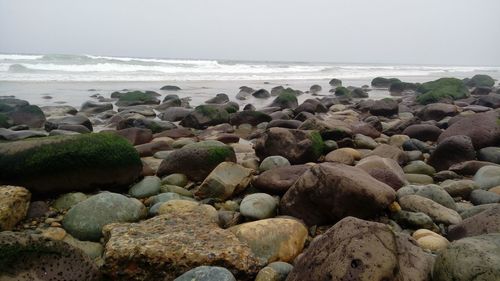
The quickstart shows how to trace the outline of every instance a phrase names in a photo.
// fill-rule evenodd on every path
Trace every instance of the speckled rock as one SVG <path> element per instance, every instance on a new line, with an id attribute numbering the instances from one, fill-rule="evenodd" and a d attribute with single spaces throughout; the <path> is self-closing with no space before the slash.
<path id="1" fill-rule="evenodd" d="M 29 206 L 31 197 L 31 193 L 27 189 L 23 187 L 3 185 L 0 188 L 0 231 L 12 230 L 15 225 L 20 221 L 25 218 L 28 211 Z"/>
<path id="2" fill-rule="evenodd" d="M 267 264 L 274 261 L 278 261 L 291 262 L 301 252 L 308 235 L 307 228 L 297 220 L 288 218 L 272 218 L 241 224 L 228 229 L 235 234 L 240 240 L 248 244 L 257 257 Z"/>
<path id="3" fill-rule="evenodd" d="M 146 209 L 144 205 L 136 199 L 129 198 L 117 193 L 105 192 L 90 197 L 86 200 L 79 203 L 72 207 L 65 216 L 63 220 L 63 226 L 66 231 L 76 238 L 81 240 L 98 241 L 102 234 L 102 228 L 107 224 L 115 222 L 134 222 L 146 216 Z"/>
<path id="4" fill-rule="evenodd" d="M 217 214 L 214 208 L 206 205 L 184 206 L 173 206 L 171 210 L 163 214 L 139 223 L 117 223 L 107 225 L 104 230 L 106 240 L 103 271 L 113 278 L 123 280 L 172 280 L 191 269 L 203 265 L 209 266 L 214 265 L 226 268 L 239 280 L 252 280 L 262 266 L 257 260 L 249 246 L 243 243 L 230 231 L 219 228 L 213 214 Z"/>
<path id="5" fill-rule="evenodd" d="M 475 280 L 490 281 L 500 280 L 500 233 L 484 235 L 461 239 L 453 242 L 450 246 L 439 254 L 434 264 L 433 277 L 433 281 L 447 281 L 451 280 L 458 281 L 471 281 Z"/>
<path id="6" fill-rule="evenodd" d="M 173 281 L 236 281 L 236 280 L 230 271 L 222 267 L 212 266 L 200 266 L 192 269 L 178 277 Z"/>
<path id="7" fill-rule="evenodd" d="M 420 212 L 424 213 L 428 215 L 436 222 L 447 224 L 447 225 L 460 223 L 462 220 L 461 216 L 455 211 L 451 209 L 445 207 L 441 205 L 430 199 L 417 195 L 408 195 L 399 199 L 399 202 L 403 210 L 415 212 Z"/>
<path id="8" fill-rule="evenodd" d="M 294 268 L 286 280 L 291 281 L 318 280 L 358 280 L 362 281 L 383 280 L 396 280 L 419 281 L 430 280 L 432 258 L 421 250 L 410 237 L 400 234 L 395 234 L 388 225 L 347 217 L 339 222 L 322 235 L 314 239 L 309 247 L 300 257 L 296 259 Z"/>
<path id="9" fill-rule="evenodd" d="M 248 186 L 252 178 L 253 170 L 232 162 L 222 162 L 209 174 L 198 189 L 194 193 L 196 197 L 203 198 L 218 198 L 223 200 L 229 198 L 229 197 L 242 191 Z"/>
<path id="10" fill-rule="evenodd" d="M 64 242 L 52 240 L 39 235 L 31 235 L 24 233 L 4 231 L 0 233 L 0 280 L 5 281 L 65 281 L 69 280 L 82 281 L 96 281 L 100 279 L 100 275 L 95 263 L 81 251 Z"/>

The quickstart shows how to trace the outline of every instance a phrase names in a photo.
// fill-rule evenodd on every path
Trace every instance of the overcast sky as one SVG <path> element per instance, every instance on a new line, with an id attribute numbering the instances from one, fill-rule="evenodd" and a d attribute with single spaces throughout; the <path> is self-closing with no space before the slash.
<path id="1" fill-rule="evenodd" d="M 150 57 L 290 61 L 356 62 L 467 65 L 500 65 L 500 0 L 174 0 L 0 0 L 0 53 L 52 53 Z"/>

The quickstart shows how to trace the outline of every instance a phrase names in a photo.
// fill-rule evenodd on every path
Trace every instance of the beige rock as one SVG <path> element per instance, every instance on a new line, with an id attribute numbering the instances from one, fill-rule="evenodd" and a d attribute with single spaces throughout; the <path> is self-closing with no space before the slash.
<path id="1" fill-rule="evenodd" d="M 3 185 L 4 186 L 0 186 L 0 231 L 10 230 L 14 228 L 15 225 L 25 218 L 28 210 L 31 197 L 31 193 L 27 189 L 23 187 Z"/>
<path id="2" fill-rule="evenodd" d="M 239 192 L 243 191 L 249 184 L 252 178 L 254 171 L 232 162 L 222 162 L 209 174 L 195 193 L 195 196 L 202 198 L 218 198 L 224 200 Z"/>
<path id="3" fill-rule="evenodd" d="M 488 190 L 491 192 L 493 192 L 500 195 L 500 186 L 495 186 L 497 187 L 494 187 Z"/>
<path id="4" fill-rule="evenodd" d="M 449 244 L 448 240 L 442 236 L 432 231 L 425 229 L 419 229 L 413 233 L 412 237 L 417 241 L 418 245 L 424 249 L 426 249 L 435 252 L 445 249 Z"/>
<path id="5" fill-rule="evenodd" d="M 59 227 L 50 227 L 44 230 L 43 230 L 41 235 L 50 239 L 59 241 L 64 239 L 67 234 L 65 230 Z"/>
<path id="6" fill-rule="evenodd" d="M 355 160 L 353 156 L 349 153 L 344 150 L 340 149 L 338 149 L 328 153 L 325 157 L 325 162 L 335 162 L 344 164 L 349 165 L 353 165 L 353 164 Z"/>

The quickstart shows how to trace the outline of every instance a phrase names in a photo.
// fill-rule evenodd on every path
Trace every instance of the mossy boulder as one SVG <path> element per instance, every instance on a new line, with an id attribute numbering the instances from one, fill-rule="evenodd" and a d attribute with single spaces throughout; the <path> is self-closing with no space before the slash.
<path id="1" fill-rule="evenodd" d="M 282 109 L 291 108 L 289 109 L 294 109 L 299 106 L 298 105 L 297 95 L 295 91 L 291 88 L 287 88 L 280 93 L 278 97 L 276 97 L 274 101 L 268 106 L 273 107 L 279 107 Z"/>
<path id="2" fill-rule="evenodd" d="M 5 114 L 4 113 L 0 113 L 0 128 L 8 128 L 12 126 L 13 124 L 12 120 Z"/>
<path id="3" fill-rule="evenodd" d="M 372 87 L 383 88 L 389 88 L 391 84 L 395 83 L 396 82 L 400 82 L 402 81 L 396 78 L 392 78 L 376 77 L 371 82 Z"/>
<path id="4" fill-rule="evenodd" d="M 202 129 L 224 123 L 227 123 L 229 120 L 229 112 L 219 106 L 209 105 L 201 105 L 196 107 L 194 111 L 188 114 L 180 123 L 181 126 L 193 128 L 198 129 Z"/>
<path id="5" fill-rule="evenodd" d="M 417 101 L 422 104 L 427 104 L 439 102 L 440 100 L 447 99 L 451 99 L 453 100 L 465 98 L 469 96 L 469 92 L 463 81 L 455 78 L 441 78 L 435 81 L 427 82 L 422 84 L 417 88 L 417 92 L 421 93 L 417 97 Z"/>
<path id="6" fill-rule="evenodd" d="M 259 158 L 263 159 L 269 156 L 278 155 L 286 158 L 293 164 L 301 164 L 317 160 L 322 155 L 324 146 L 323 140 L 320 134 L 316 131 L 297 130 L 275 127 L 267 130 L 260 139 L 257 140 L 256 146 L 256 153 Z"/>
<path id="7" fill-rule="evenodd" d="M 251 124 L 249 125 L 256 126 L 261 123 L 265 122 L 269 122 L 273 119 L 268 114 L 258 111 L 241 111 L 230 115 L 231 116 L 229 122 L 232 125 Z"/>
<path id="8" fill-rule="evenodd" d="M 203 141 L 196 143 L 187 145 L 171 153 L 163 160 L 158 169 L 157 174 L 160 177 L 176 173 L 180 173 L 184 174 L 189 178 L 196 181 L 204 180 L 209 173 L 217 166 L 221 163 L 227 161 L 236 162 L 236 156 L 233 148 L 217 141 Z"/>
<path id="9" fill-rule="evenodd" d="M 345 87 L 344 87 L 340 86 L 342 87 L 337 87 L 334 92 L 335 96 L 340 97 L 349 97 L 350 95 L 350 90 Z"/>
<path id="10" fill-rule="evenodd" d="M 491 76 L 487 75 L 477 74 L 479 75 L 474 75 L 471 79 L 467 78 L 463 80 L 466 86 L 471 87 L 492 87 L 495 85 L 495 81 Z"/>
<path id="11" fill-rule="evenodd" d="M 127 186 L 137 179 L 142 169 L 142 165 L 139 156 L 134 148 L 126 139 L 111 133 L 100 133 L 96 134 L 90 134 L 67 136 L 58 136 L 32 139 L 0 144 L 0 183 L 18 185 L 26 187 L 31 191 L 37 193 L 55 192 L 86 191 L 103 188 Z"/>
<path id="12" fill-rule="evenodd" d="M 27 280 L 48 281 L 63 281 L 67 280 L 84 281 L 99 280 L 100 276 L 97 266 L 94 263 L 84 252 L 62 241 L 57 241 L 46 238 L 41 235 L 5 231 L 0 233 L 0 280 L 16 280 L 23 281 Z"/>
<path id="13" fill-rule="evenodd" d="M 408 91 L 414 91 L 418 88 L 418 84 L 405 82 L 397 81 L 392 83 L 391 83 L 389 87 L 389 91 L 392 95 L 401 94 Z"/>
<path id="14" fill-rule="evenodd" d="M 342 81 L 339 79 L 334 78 L 330 80 L 329 83 L 332 87 L 337 87 L 342 86 Z"/>
<path id="15" fill-rule="evenodd" d="M 157 96 L 159 96 L 156 92 L 148 91 L 144 92 L 140 91 L 130 91 L 132 92 L 119 93 L 114 96 L 113 96 L 114 92 L 111 97 L 117 97 L 119 99 L 116 103 L 117 106 L 128 106 L 148 104 L 159 104 L 160 102 L 157 98 Z"/>

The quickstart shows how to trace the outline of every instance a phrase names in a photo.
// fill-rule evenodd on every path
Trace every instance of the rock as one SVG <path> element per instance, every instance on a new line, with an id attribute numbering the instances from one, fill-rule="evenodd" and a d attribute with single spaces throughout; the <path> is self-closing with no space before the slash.
<path id="1" fill-rule="evenodd" d="M 460 197 L 464 199 L 468 199 L 470 195 L 470 194 L 473 190 L 478 188 L 474 181 L 470 180 L 460 180 L 456 181 L 448 180 L 441 183 L 441 187 L 452 197 Z"/>
<path id="2" fill-rule="evenodd" d="M 338 87 L 334 90 L 334 94 L 336 97 L 349 98 L 350 98 L 350 92 L 348 88 L 340 86 L 342 87 Z"/>
<path id="3" fill-rule="evenodd" d="M 431 155 L 428 161 L 428 164 L 434 167 L 438 171 L 446 170 L 455 164 L 466 161 L 475 159 L 475 155 L 476 155 L 473 144 L 471 140 L 468 136 L 462 135 L 457 135 L 455 136 L 451 136 L 439 143 L 435 151 Z"/>
<path id="4" fill-rule="evenodd" d="M 199 198 L 218 198 L 224 200 L 246 189 L 251 180 L 251 178 L 253 171 L 233 162 L 222 162 L 208 175 L 195 193 L 195 196 Z"/>
<path id="5" fill-rule="evenodd" d="M 26 125 L 32 128 L 40 128 L 44 124 L 46 120 L 45 115 L 39 107 L 35 105 L 26 105 L 22 106 L 16 107 L 11 111 L 5 114 L 12 120 L 13 125 Z"/>
<path id="6" fill-rule="evenodd" d="M 417 116 L 424 121 L 432 120 L 439 121 L 448 116 L 454 116 L 458 114 L 458 107 L 455 105 L 443 103 L 434 103 L 424 106 L 417 114 Z"/>
<path id="7" fill-rule="evenodd" d="M 408 135 L 410 138 L 414 138 L 423 141 L 436 141 L 441 133 L 442 133 L 441 129 L 433 125 L 425 124 L 417 124 L 415 125 L 411 125 L 406 128 L 403 132 L 404 135 Z"/>
<path id="8" fill-rule="evenodd" d="M 423 174 L 428 175 L 433 177 L 436 172 L 436 170 L 431 166 L 426 164 L 425 162 L 419 160 L 417 161 L 413 161 L 403 167 L 403 171 L 406 173 L 415 174 Z"/>
<path id="9" fill-rule="evenodd" d="M 181 90 L 181 88 L 177 86 L 173 85 L 166 85 L 162 87 L 161 86 L 160 90 L 171 91 L 177 91 Z"/>
<path id="10" fill-rule="evenodd" d="M 341 163 L 347 165 L 353 165 L 355 161 L 354 156 L 350 153 L 348 152 L 346 148 L 342 148 L 329 152 L 325 157 L 325 162 L 332 162 Z"/>
<path id="11" fill-rule="evenodd" d="M 46 121 L 44 126 L 46 131 L 49 131 L 57 129 L 62 126 L 65 125 L 81 125 L 86 127 L 89 131 L 93 131 L 93 127 L 91 122 L 86 116 L 82 115 L 74 115 L 76 116 L 71 116 L 55 118 L 51 118 Z"/>
<path id="12" fill-rule="evenodd" d="M 198 143 L 187 145 L 180 149 L 174 151 L 168 155 L 166 159 L 163 160 L 157 172 L 159 177 L 175 173 L 181 173 L 185 175 L 189 178 L 196 181 L 202 181 L 216 166 L 225 161 L 229 161 L 236 162 L 236 156 L 233 148 L 222 143 L 218 142 L 203 141 Z"/>
<path id="13" fill-rule="evenodd" d="M 49 206 L 47 202 L 43 201 L 34 201 L 30 203 L 29 202 L 29 206 L 28 211 L 26 215 L 26 218 L 30 219 L 31 218 L 40 218 L 45 216 L 49 211 Z"/>
<path id="14" fill-rule="evenodd" d="M 56 105 L 54 106 L 44 106 L 40 107 L 46 117 L 51 117 L 60 116 L 58 117 L 69 115 L 74 115 L 78 113 L 77 109 L 71 106 L 65 105 Z"/>
<path id="15" fill-rule="evenodd" d="M 291 108 L 289 109 L 294 109 L 298 107 L 298 103 L 295 91 L 294 91 L 290 89 L 286 89 L 280 93 L 278 97 L 277 96 L 269 106 L 270 107 L 278 107 L 282 109 Z"/>
<path id="16" fill-rule="evenodd" d="M 432 258 L 421 250 L 410 237 L 392 232 L 389 226 L 383 224 L 347 217 L 336 224 L 322 235 L 316 238 L 305 252 L 294 262 L 295 266 L 286 280 L 291 281 L 316 280 L 412 280 L 418 281 L 429 280 L 432 268 Z"/>
<path id="17" fill-rule="evenodd" d="M 269 170 L 273 168 L 285 166 L 290 166 L 290 162 L 285 158 L 281 156 L 269 156 L 264 159 L 261 163 L 259 167 L 259 171 L 263 172 Z"/>
<path id="18" fill-rule="evenodd" d="M 294 110 L 295 114 L 302 112 L 308 112 L 313 114 L 316 113 L 324 113 L 328 112 L 328 108 L 323 105 L 319 100 L 315 99 L 307 99 Z"/>
<path id="19" fill-rule="evenodd" d="M 259 272 L 255 280 L 256 281 L 285 281 L 288 275 L 294 267 L 292 265 L 284 262 L 273 262 L 265 267 L 261 270 Z"/>
<path id="20" fill-rule="evenodd" d="M 286 193 L 281 200 L 280 207 L 280 213 L 293 216 L 301 219 L 308 225 L 317 225 L 335 222 L 347 216 L 354 216 L 362 218 L 374 217 L 378 212 L 388 207 L 395 199 L 395 191 L 389 186 L 376 180 L 360 168 L 351 167 L 343 164 L 331 163 L 325 163 L 313 166 L 301 175 L 291 188 Z"/>
<path id="21" fill-rule="evenodd" d="M 187 115 L 180 123 L 181 126 L 193 128 L 198 129 L 203 129 L 209 126 L 214 126 L 220 124 L 229 122 L 229 114 L 225 109 L 218 107 L 210 105 L 200 105 L 195 108 L 194 111 Z"/>
<path id="22" fill-rule="evenodd" d="M 157 99 L 158 94 L 154 92 L 150 91 L 143 92 L 141 91 L 130 91 L 132 92 L 119 93 L 118 97 L 118 101 L 116 102 L 116 106 L 122 107 L 127 106 L 140 105 L 144 105 L 148 104 L 153 105 L 161 103 L 159 102 L 161 101 Z M 113 94 L 111 96 L 113 99 Z"/>
<path id="23" fill-rule="evenodd" d="M 469 93 L 467 88 L 461 80 L 454 78 L 441 78 L 434 81 L 424 83 L 419 86 L 416 90 L 420 93 L 417 97 L 417 101 L 422 104 L 427 104 L 439 102 L 440 100 L 447 99 L 453 99 L 451 100 L 462 99 L 468 97 Z"/>
<path id="24" fill-rule="evenodd" d="M 64 239 L 67 234 L 65 230 L 61 228 L 57 227 L 50 227 L 48 228 L 43 230 L 41 234 L 43 236 L 50 239 L 60 241 Z"/>
<path id="25" fill-rule="evenodd" d="M 15 131 L 7 129 L 1 128 L 0 129 L 0 140 L 14 141 L 26 139 L 28 138 L 43 137 L 47 136 L 47 133 L 42 131 L 29 130 Z"/>
<path id="26" fill-rule="evenodd" d="M 284 194 L 293 184 L 309 167 L 308 165 L 294 165 L 290 166 L 275 167 L 269 170 L 265 171 L 258 176 L 253 180 L 252 185 L 260 190 L 273 194 Z"/>
<path id="27" fill-rule="evenodd" d="M 240 205 L 240 210 L 241 214 L 247 218 L 254 220 L 258 220 L 275 217 L 276 211 L 278 204 L 277 200 L 271 196 L 265 193 L 256 193 L 245 196 Z"/>
<path id="28" fill-rule="evenodd" d="M 467 237 L 471 237 L 485 234 L 496 233 L 500 233 L 500 204 L 494 204 L 483 211 L 481 211 L 477 214 L 470 217 L 466 218 L 458 224 L 454 225 L 449 228 L 448 234 L 448 238 L 453 241 Z"/>
<path id="29" fill-rule="evenodd" d="M 407 173 L 405 176 L 406 180 L 411 184 L 422 185 L 433 184 L 434 182 L 433 178 L 427 175 L 419 174 L 412 174 Z"/>
<path id="30" fill-rule="evenodd" d="M 464 79 L 465 84 L 469 87 L 493 87 L 495 84 L 495 80 L 491 77 L 488 75 L 480 74 L 476 74 L 478 75 L 474 75 L 472 78 L 468 79 Z"/>
<path id="31" fill-rule="evenodd" d="M 388 116 L 388 117 L 393 115 L 398 114 L 398 102 L 390 98 L 385 98 L 380 100 L 375 101 L 371 107 L 370 106 L 369 110 L 372 115 L 383 116 Z"/>
<path id="32" fill-rule="evenodd" d="M 471 203 L 475 205 L 479 205 L 495 203 L 500 203 L 500 195 L 493 192 L 488 191 L 480 189 L 476 189 L 478 190 L 473 190 L 470 195 L 470 199 Z"/>
<path id="33" fill-rule="evenodd" d="M 356 148 L 363 149 L 373 149 L 377 147 L 378 145 L 379 144 L 370 137 L 360 134 L 356 134 L 354 137 L 354 144 Z"/>
<path id="34" fill-rule="evenodd" d="M 58 210 L 65 210 L 69 209 L 80 202 L 81 202 L 87 199 L 89 197 L 85 194 L 80 192 L 73 192 L 75 193 L 70 193 L 64 194 L 57 198 L 52 205 L 52 207 Z"/>
<path id="35" fill-rule="evenodd" d="M 271 128 L 266 130 L 261 138 L 257 140 L 255 147 L 256 155 L 263 160 L 265 157 L 277 155 L 285 157 L 293 164 L 302 164 L 307 162 L 316 161 L 321 155 L 323 151 L 323 140 L 319 133 L 315 131 L 308 131 L 279 128 Z"/>
<path id="36" fill-rule="evenodd" d="M 397 82 L 401 82 L 400 80 L 396 78 L 392 78 L 376 77 L 371 81 L 371 85 L 372 87 L 381 88 L 389 88 L 390 85 Z"/>
<path id="37" fill-rule="evenodd" d="M 29 206 L 31 198 L 31 193 L 26 189 L 24 187 L 0 185 L 0 231 L 12 230 L 17 223 L 24 219 L 28 211 Z"/>
<path id="38" fill-rule="evenodd" d="M 429 185 L 423 186 L 419 186 L 415 194 L 432 200 L 437 203 L 443 206 L 453 210 L 457 210 L 457 207 L 454 200 L 453 199 L 444 189 L 439 186 L 431 184 Z"/>
<path id="39" fill-rule="evenodd" d="M 100 279 L 100 273 L 95 263 L 80 250 L 62 241 L 52 240 L 41 235 L 29 234 L 18 232 L 10 232 L 6 231 L 0 233 L 0 279 L 7 281 L 11 280 L 24 281 L 32 280 L 39 281 L 64 281 L 68 280 L 83 281 L 91 281 Z"/>
<path id="40" fill-rule="evenodd" d="M 401 226 L 406 228 L 406 227 L 415 229 L 422 228 L 433 230 L 439 229 L 433 221 L 429 216 L 423 213 L 419 212 L 411 212 L 401 210 L 401 211 L 397 212 L 393 215 L 393 219 Z"/>
<path id="41" fill-rule="evenodd" d="M 442 236 L 432 231 L 425 229 L 419 229 L 413 233 L 412 237 L 416 240 L 418 245 L 422 248 L 434 252 L 438 252 L 446 248 L 449 244 L 448 240 Z"/>
<path id="42" fill-rule="evenodd" d="M 478 113 L 461 118 L 452 124 L 442 133 L 438 139 L 438 143 L 441 143 L 451 136 L 464 135 L 470 137 L 475 149 L 479 149 L 491 146 L 496 146 L 500 141 L 500 125 L 498 121 L 500 117 L 500 113 L 491 110 L 490 112 Z"/>
<path id="43" fill-rule="evenodd" d="M 172 149 L 172 147 L 165 141 L 152 141 L 154 142 L 146 143 L 141 145 L 137 145 L 134 147 L 139 155 L 141 157 L 145 157 L 152 156 L 156 153 L 162 151 L 168 151 Z"/>
<path id="44" fill-rule="evenodd" d="M 224 268 L 215 266 L 200 266 L 192 269 L 178 277 L 173 281 L 236 281 L 236 280 L 230 271 Z"/>
<path id="45" fill-rule="evenodd" d="M 343 86 L 342 85 L 342 81 L 339 79 L 334 78 L 329 81 L 330 86 L 335 87 Z"/>
<path id="46" fill-rule="evenodd" d="M 132 127 L 133 128 L 128 128 L 116 131 L 112 131 L 112 132 L 125 138 L 133 145 L 139 145 L 143 144 L 148 143 L 152 140 L 153 136 L 151 130 L 142 128 L 138 128 Z"/>
<path id="47" fill-rule="evenodd" d="M 82 135 L 49 137 L 41 139 L 33 139 L 0 144 L 0 168 L 3 172 L 0 176 L 0 182 L 24 186 L 33 192 L 39 193 L 48 192 L 81 191 L 124 186 L 128 185 L 137 179 L 142 169 L 142 164 L 136 151 L 126 140 L 113 134 L 104 133 Z"/>
<path id="48" fill-rule="evenodd" d="M 500 147 L 487 147 L 480 149 L 478 152 L 478 159 L 482 161 L 491 162 L 491 163 L 500 164 Z"/>
<path id="49" fill-rule="evenodd" d="M 482 189 L 487 190 L 493 187 L 500 185 L 500 166 L 484 166 L 478 170 L 475 174 L 473 178 L 474 182 Z"/>
<path id="50" fill-rule="evenodd" d="M 259 111 L 242 111 L 231 114 L 229 121 L 230 125 L 235 125 L 237 126 L 243 124 L 249 124 L 253 126 L 256 126 L 261 123 L 265 122 L 269 122 L 273 119 L 269 115 Z"/>
<path id="51" fill-rule="evenodd" d="M 180 121 L 182 120 L 191 113 L 194 111 L 191 109 L 186 108 L 182 107 L 169 107 L 161 112 L 157 117 L 164 121 L 175 122 Z"/>
<path id="52" fill-rule="evenodd" d="M 276 261 L 282 261 L 287 262 L 291 261 L 300 253 L 301 253 L 308 235 L 307 228 L 301 223 L 294 219 L 288 218 L 272 218 L 241 224 L 228 229 L 237 236 L 239 240 L 249 245 L 256 257 L 266 264 Z"/>
<path id="53" fill-rule="evenodd" d="M 129 195 L 135 198 L 144 198 L 152 196 L 157 194 L 160 192 L 161 182 L 160 178 L 159 178 L 155 176 L 147 176 L 139 182 L 132 186 L 129 191 Z"/>
<path id="54" fill-rule="evenodd" d="M 175 174 L 171 174 L 161 179 L 161 183 L 163 184 L 184 187 L 187 185 L 188 181 L 186 175 L 178 173 L 173 173 Z"/>
<path id="55" fill-rule="evenodd" d="M 321 92 L 322 88 L 320 85 L 314 84 L 316 85 L 312 85 L 310 88 L 310 92 L 314 94 L 318 92 Z"/>
<path id="56" fill-rule="evenodd" d="M 153 134 L 159 133 L 164 131 L 173 129 L 178 127 L 171 122 L 165 121 L 146 119 L 148 118 L 129 118 L 123 120 L 118 123 L 116 129 L 120 130 L 128 128 L 140 128 L 147 129 L 151 130 Z"/>
<path id="57" fill-rule="evenodd" d="M 462 220 L 459 214 L 455 211 L 451 209 L 445 207 L 441 205 L 430 199 L 417 195 L 408 195 L 399 199 L 399 202 L 404 211 L 405 210 L 415 212 L 421 212 L 426 214 L 432 218 L 436 222 L 443 223 L 447 225 L 460 223 Z"/>
<path id="58" fill-rule="evenodd" d="M 453 242 L 448 248 L 440 252 L 434 264 L 433 276 L 433 280 L 438 281 L 452 280 L 461 281 L 477 280 L 492 281 L 500 279 L 500 247 L 500 233 L 492 234 L 466 238 Z"/>
<path id="59" fill-rule="evenodd" d="M 269 98 L 271 95 L 267 90 L 263 89 L 259 89 L 252 93 L 252 97 L 253 96 L 256 98 Z"/>
<path id="60" fill-rule="evenodd" d="M 250 281 L 254 277 L 261 265 L 257 260 L 249 246 L 238 239 L 231 231 L 222 229 L 217 224 L 217 212 L 212 206 L 193 204 L 188 206 L 181 201 L 182 205 L 177 207 L 179 200 L 164 204 L 170 204 L 169 211 L 163 214 L 142 222 L 134 224 L 123 223 L 107 225 L 104 230 L 106 240 L 103 271 L 112 277 L 124 280 L 171 280 L 191 269 L 201 265 L 210 266 L 220 266 L 229 270 L 239 280 Z"/>
<path id="61" fill-rule="evenodd" d="M 364 89 L 360 88 L 354 88 L 351 92 L 351 93 L 352 98 L 368 98 L 369 96 L 367 92 Z"/>
<path id="62" fill-rule="evenodd" d="M 449 169 L 449 170 L 457 173 L 461 175 L 475 175 L 479 169 L 485 166 L 500 166 L 489 162 L 470 160 L 472 161 L 467 161 L 460 163 L 452 165 Z"/>
<path id="63" fill-rule="evenodd" d="M 381 182 L 385 183 L 390 186 L 396 190 L 403 186 L 407 184 L 403 170 L 401 168 L 396 161 L 388 158 L 384 158 L 374 155 L 362 159 L 356 166 L 356 167 L 364 170 L 373 177 Z"/>
<path id="64" fill-rule="evenodd" d="M 88 114 L 95 114 L 103 112 L 109 110 L 113 110 L 113 105 L 110 103 L 104 103 L 92 101 L 86 101 L 86 102 L 82 104 L 80 111 L 85 113 Z"/>
<path id="65" fill-rule="evenodd" d="M 140 201 L 126 197 L 116 193 L 104 192 L 90 197 L 86 200 L 79 203 L 72 207 L 65 216 L 63 220 L 63 226 L 65 230 L 73 236 L 81 240 L 98 241 L 102 234 L 102 228 L 107 224 L 115 222 L 133 222 L 146 217 L 146 210 L 144 206 Z"/>
<path id="66" fill-rule="evenodd" d="M 405 152 L 398 148 L 397 147 L 385 144 L 381 144 L 370 153 L 367 156 L 377 155 L 383 158 L 388 158 L 394 160 L 400 165 L 402 165 L 408 162 L 408 157 Z"/>
<path id="67" fill-rule="evenodd" d="M 223 104 L 229 102 L 229 98 L 227 94 L 221 93 L 219 94 L 218 94 L 214 97 L 206 101 L 205 102 L 205 103 L 210 104 Z"/>
<path id="68" fill-rule="evenodd" d="M 394 96 L 403 95 L 403 93 L 414 93 L 418 86 L 417 84 L 405 82 L 392 82 L 389 87 L 389 91 L 393 97 Z"/>

